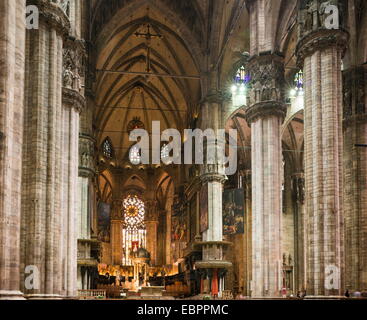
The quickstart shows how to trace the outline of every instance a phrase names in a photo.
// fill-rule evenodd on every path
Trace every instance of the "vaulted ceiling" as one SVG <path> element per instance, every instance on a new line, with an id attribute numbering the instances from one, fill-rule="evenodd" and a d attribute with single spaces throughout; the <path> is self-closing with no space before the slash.
<path id="1" fill-rule="evenodd" d="M 101 35 L 96 38 L 97 47 L 96 62 L 97 75 L 94 87 L 96 104 L 95 125 L 98 129 L 98 140 L 102 141 L 106 136 L 110 136 L 117 159 L 126 159 L 129 148 L 133 143 L 129 142 L 127 126 L 134 119 L 140 119 L 147 131 L 151 132 L 152 121 L 160 121 L 162 130 L 169 128 L 176 128 L 180 130 L 186 127 L 189 107 L 200 99 L 200 75 L 197 64 L 187 43 L 178 32 L 176 27 L 158 7 L 147 4 L 134 9 L 130 14 L 118 12 L 116 23 L 113 18 L 101 31 Z M 152 38 L 149 44 L 145 36 L 137 36 L 136 33 L 144 34 L 148 32 L 148 23 L 150 27 L 150 33 L 161 36 L 161 38 Z M 174 75 L 178 77 L 145 75 L 149 62 L 151 74 Z M 123 73 L 115 72 L 111 71 L 123 71 Z"/>

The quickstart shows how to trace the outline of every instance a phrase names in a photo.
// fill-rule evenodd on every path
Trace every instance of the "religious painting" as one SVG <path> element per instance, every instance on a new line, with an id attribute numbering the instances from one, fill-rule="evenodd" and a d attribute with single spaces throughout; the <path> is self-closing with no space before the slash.
<path id="1" fill-rule="evenodd" d="M 110 214 L 111 208 L 110 204 L 108 204 L 103 202 L 99 202 L 98 205 L 98 240 L 104 242 L 110 242 Z"/>
<path id="2" fill-rule="evenodd" d="M 172 207 L 172 241 L 181 242 L 187 242 L 187 217 L 186 206 L 184 196 L 176 196 L 174 200 L 174 203 Z"/>
<path id="3" fill-rule="evenodd" d="M 202 233 L 208 230 L 209 228 L 209 222 L 208 203 L 208 185 L 204 185 L 201 189 L 200 194 L 200 232 Z"/>
<path id="4" fill-rule="evenodd" d="M 244 189 L 226 189 L 223 194 L 223 231 L 224 235 L 244 234 Z"/>

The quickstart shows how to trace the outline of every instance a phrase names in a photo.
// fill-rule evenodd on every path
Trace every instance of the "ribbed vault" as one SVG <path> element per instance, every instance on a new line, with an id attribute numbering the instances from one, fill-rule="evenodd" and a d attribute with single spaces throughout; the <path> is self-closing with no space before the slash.
<path id="1" fill-rule="evenodd" d="M 129 148 L 134 143 L 130 142 L 127 128 L 130 121 L 138 119 L 144 124 L 144 128 L 150 132 L 152 121 L 160 121 L 161 129 L 174 128 L 181 130 L 187 127 L 188 114 L 193 110 L 189 109 L 200 100 L 200 73 L 197 66 L 199 63 L 196 56 L 192 53 L 190 45 L 194 39 L 183 39 L 176 27 L 167 16 L 167 14 L 149 2 L 137 1 L 142 4 L 130 16 L 116 10 L 116 16 L 110 18 L 114 21 L 119 20 L 118 24 L 106 21 L 106 25 L 102 26 L 101 33 L 106 37 L 96 37 L 95 41 L 99 43 L 98 50 L 95 54 L 97 72 L 94 87 L 96 107 L 95 116 L 95 124 L 98 131 L 97 137 L 100 144 L 107 136 L 111 139 L 118 160 L 123 161 L 127 159 Z M 152 34 L 161 35 L 161 39 L 153 38 L 148 42 L 146 37 L 138 37 L 136 33 L 144 34 L 148 32 L 148 23 Z M 149 61 L 151 75 L 145 75 Z M 158 75 L 175 75 L 175 77 L 167 76 L 154 76 Z M 93 18 L 100 23 L 100 17 Z M 177 12 L 177 20 L 181 14 Z M 107 37 L 105 30 L 109 30 Z"/>

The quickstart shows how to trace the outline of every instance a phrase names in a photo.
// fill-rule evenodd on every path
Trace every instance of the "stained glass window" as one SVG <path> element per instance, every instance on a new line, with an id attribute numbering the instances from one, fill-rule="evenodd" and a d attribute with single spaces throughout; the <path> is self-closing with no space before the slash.
<path id="1" fill-rule="evenodd" d="M 300 71 L 296 73 L 291 91 L 290 92 L 288 100 L 289 102 L 292 106 L 293 112 L 304 109 L 304 79 L 303 72 L 301 69 Z"/>
<path id="2" fill-rule="evenodd" d="M 244 66 L 241 66 L 238 70 L 235 77 L 235 84 L 239 85 L 244 84 L 242 85 L 247 85 L 250 79 L 250 77 L 248 73 L 246 73 L 246 70 Z"/>
<path id="3" fill-rule="evenodd" d="M 108 158 L 112 158 L 113 156 L 113 148 L 111 143 L 109 139 L 107 138 L 106 138 L 103 143 L 102 146 L 103 155 Z"/>
<path id="4" fill-rule="evenodd" d="M 246 105 L 246 92 L 247 86 L 250 81 L 250 76 L 248 72 L 247 74 L 245 67 L 241 66 L 236 73 L 235 77 L 234 78 L 234 82 L 231 89 L 233 105 L 235 106 L 239 106 Z"/>
<path id="5" fill-rule="evenodd" d="M 129 195 L 123 202 L 123 214 L 124 218 L 123 229 L 123 258 L 122 265 L 132 265 L 132 262 L 130 258 L 131 253 L 139 248 L 146 248 L 146 237 L 145 214 L 145 206 L 143 201 L 136 196 Z"/>
<path id="6" fill-rule="evenodd" d="M 291 97 L 302 96 L 304 92 L 304 82 L 303 71 L 301 70 L 295 75 L 294 82 L 294 86 L 292 90 L 291 91 Z"/>
<path id="7" fill-rule="evenodd" d="M 134 165 L 139 165 L 141 162 L 141 158 L 140 149 L 135 145 L 130 149 L 129 156 L 130 162 Z"/>

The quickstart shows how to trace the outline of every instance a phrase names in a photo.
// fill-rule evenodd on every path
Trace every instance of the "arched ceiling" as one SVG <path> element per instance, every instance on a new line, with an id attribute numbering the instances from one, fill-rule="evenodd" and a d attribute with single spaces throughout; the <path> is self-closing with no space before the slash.
<path id="1" fill-rule="evenodd" d="M 200 100 L 200 73 L 197 67 L 198 63 L 195 59 L 187 40 L 182 38 L 176 27 L 167 16 L 165 12 L 145 1 L 137 1 L 143 4 L 127 15 L 118 10 L 111 22 L 102 27 L 100 32 L 105 37 L 96 37 L 97 51 L 95 55 L 97 74 L 94 86 L 96 109 L 94 118 L 96 127 L 98 131 L 97 137 L 100 144 L 107 136 L 111 139 L 117 158 L 122 161 L 127 159 L 128 151 L 133 142 L 129 142 L 127 127 L 130 121 L 139 118 L 143 123 L 146 130 L 150 133 L 152 121 L 160 121 L 162 130 L 173 128 L 181 130 L 186 128 L 190 107 Z M 145 37 L 138 37 L 136 33 L 148 33 L 147 24 L 149 24 L 151 34 L 162 35 L 162 39 L 154 38 L 149 43 Z M 149 60 L 152 74 L 177 75 L 180 77 L 150 76 L 143 75 L 147 70 L 148 46 L 150 51 Z M 93 5 L 97 6 L 106 2 L 97 2 Z M 124 73 L 112 72 L 110 71 L 123 71 Z M 189 78 L 181 77 L 183 75 L 193 77 Z"/>

